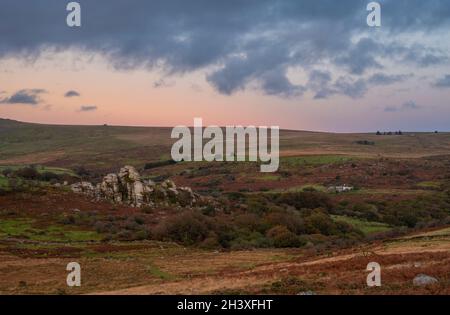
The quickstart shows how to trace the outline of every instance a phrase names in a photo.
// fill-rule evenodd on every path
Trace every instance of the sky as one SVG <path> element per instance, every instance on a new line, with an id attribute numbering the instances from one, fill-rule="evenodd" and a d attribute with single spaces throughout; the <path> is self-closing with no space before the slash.
<path id="1" fill-rule="evenodd" d="M 341 132 L 372 132 L 378 130 L 433 131 L 450 131 L 450 0 L 380 0 L 382 27 L 369 27 L 366 21 L 368 0 L 159 0 L 81 0 L 81 27 L 68 27 L 66 5 L 71 1 L 57 0 L 0 0 L 0 117 L 32 122 L 59 124 L 98 124 L 148 126 L 192 125 L 194 117 L 202 117 L 205 125 L 234 125 L 279 126 L 286 129 Z"/>

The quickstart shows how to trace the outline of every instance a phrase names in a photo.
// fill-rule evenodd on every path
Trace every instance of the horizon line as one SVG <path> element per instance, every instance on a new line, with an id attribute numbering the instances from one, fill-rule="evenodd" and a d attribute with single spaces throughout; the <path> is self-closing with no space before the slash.
<path id="1" fill-rule="evenodd" d="M 8 118 L 0 117 L 0 120 L 7 120 L 19 123 L 28 124 L 40 125 L 45 126 L 61 126 L 84 127 L 98 127 L 102 126 L 117 127 L 140 128 L 173 128 L 177 126 L 147 125 L 118 125 L 105 123 L 103 124 L 73 124 L 51 123 L 35 122 L 25 121 Z M 278 127 L 280 131 L 303 132 L 317 133 L 340 134 L 375 134 L 379 131 L 382 133 L 387 132 L 393 132 L 400 131 L 403 133 L 436 133 L 436 131 L 439 133 L 450 133 L 450 130 L 432 130 L 428 131 L 400 130 L 387 130 L 364 131 L 342 132 L 334 131 L 312 130 L 285 128 Z M 185 126 L 189 128 L 194 128 L 194 126 Z M 233 126 L 241 126 L 245 127 L 250 126 L 237 125 Z M 218 126 L 221 128 L 225 128 L 227 126 Z M 254 126 L 258 128 L 262 126 L 260 126 Z M 265 126 L 269 128 L 269 126 Z"/>

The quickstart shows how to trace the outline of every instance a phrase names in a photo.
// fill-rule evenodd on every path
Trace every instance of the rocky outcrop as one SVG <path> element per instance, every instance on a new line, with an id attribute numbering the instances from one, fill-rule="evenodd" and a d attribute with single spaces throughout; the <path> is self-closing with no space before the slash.
<path id="1" fill-rule="evenodd" d="M 193 206 L 198 202 L 200 197 L 187 187 L 177 187 L 173 181 L 167 180 L 159 185 L 150 180 L 141 179 L 141 177 L 134 167 L 130 166 L 126 166 L 121 168 L 118 174 L 109 174 L 104 177 L 101 183 L 94 185 L 92 183 L 84 181 L 71 185 L 71 189 L 76 193 L 81 193 L 99 200 L 107 200 L 117 204 L 123 204 L 135 207 L 152 206 L 163 203 L 166 204 L 177 204 L 183 206 Z"/>

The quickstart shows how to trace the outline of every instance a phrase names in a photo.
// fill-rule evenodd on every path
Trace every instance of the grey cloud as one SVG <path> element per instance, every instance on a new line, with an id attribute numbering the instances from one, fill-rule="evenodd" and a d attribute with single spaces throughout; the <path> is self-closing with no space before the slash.
<path id="1" fill-rule="evenodd" d="M 309 75 L 309 79 L 307 87 L 314 92 L 315 92 L 314 99 L 325 99 L 335 94 L 345 95 L 352 98 L 360 98 L 364 96 L 369 89 L 369 86 L 384 86 L 389 85 L 406 80 L 408 78 L 413 76 L 412 74 L 392 75 L 381 73 L 376 73 L 366 79 L 363 78 L 355 79 L 349 76 L 340 76 L 334 83 L 333 81 L 331 73 L 327 71 L 323 71 L 313 70 Z"/>
<path id="2" fill-rule="evenodd" d="M 364 96 L 368 89 L 366 83 L 363 79 L 353 80 L 347 77 L 340 77 L 336 82 L 334 86 L 338 92 L 339 93 L 356 99 Z"/>
<path id="3" fill-rule="evenodd" d="M 307 86 L 310 89 L 315 92 L 314 99 L 324 99 L 336 93 L 336 91 L 330 86 L 332 79 L 331 73 L 327 71 L 313 70 L 309 75 L 309 80 Z"/>
<path id="4" fill-rule="evenodd" d="M 395 106 L 386 106 L 384 110 L 386 112 L 397 112 L 398 110 L 399 109 Z"/>
<path id="5" fill-rule="evenodd" d="M 166 87 L 170 87 L 175 85 L 175 82 L 171 81 L 168 81 L 164 79 L 159 79 L 153 83 L 153 87 L 156 88 Z"/>
<path id="6" fill-rule="evenodd" d="M 419 66 L 420 67 L 428 67 L 443 64 L 449 61 L 448 56 L 443 52 L 436 49 L 427 48 L 421 45 L 414 45 L 405 51 L 403 59 L 405 61 Z"/>
<path id="7" fill-rule="evenodd" d="M 85 105 L 86 106 L 81 106 L 79 110 L 81 112 L 88 112 L 95 111 L 99 108 L 97 106 Z"/>
<path id="8" fill-rule="evenodd" d="M 2 104 L 19 104 L 36 105 L 40 103 L 40 94 L 48 92 L 46 90 L 42 89 L 24 89 L 18 91 L 9 97 L 0 100 L 1 105 Z"/>
<path id="9" fill-rule="evenodd" d="M 265 93 L 269 95 L 277 95 L 285 97 L 289 97 L 300 96 L 306 91 L 306 88 L 300 85 L 295 85 L 290 82 L 283 70 L 276 70 L 267 73 L 261 78 L 262 84 L 262 88 Z"/>
<path id="10" fill-rule="evenodd" d="M 382 44 L 376 42 L 372 39 L 368 38 L 362 38 L 357 44 L 350 48 L 348 52 L 344 53 L 344 56 L 336 58 L 337 63 L 343 65 L 348 68 L 351 73 L 359 75 L 363 74 L 366 70 L 374 68 L 379 69 L 383 66 L 376 60 L 375 56 L 379 56 L 382 49 Z"/>
<path id="11" fill-rule="evenodd" d="M 72 97 L 76 97 L 80 96 L 80 93 L 74 90 L 69 90 L 71 91 L 67 91 L 64 96 L 68 98 Z"/>
<path id="12" fill-rule="evenodd" d="M 396 83 L 401 82 L 413 76 L 412 74 L 404 75 L 406 74 L 400 75 L 390 75 L 382 73 L 377 73 L 373 75 L 366 81 L 370 84 L 377 85 L 390 85 Z"/>
<path id="13" fill-rule="evenodd" d="M 437 80 L 433 85 L 434 86 L 440 88 L 450 88 L 450 75 L 445 75 L 444 77 Z"/>
<path id="14" fill-rule="evenodd" d="M 315 93 L 314 99 L 324 99 L 329 97 L 333 95 L 344 95 L 355 99 L 360 98 L 364 96 L 368 90 L 367 85 L 364 79 L 355 79 L 348 76 L 341 76 L 334 81 L 336 82 L 332 82 L 331 74 L 329 72 L 313 71 L 310 75 L 309 81 L 307 86 Z"/>
<path id="15" fill-rule="evenodd" d="M 104 55 L 115 68 L 122 70 L 141 68 L 149 69 L 160 68 L 169 76 L 199 70 L 205 71 L 207 80 L 221 93 L 228 94 L 244 89 L 252 82 L 258 82 L 265 94 L 285 96 L 301 95 L 305 87 L 292 85 L 286 77 L 287 68 L 294 66 L 300 67 L 307 71 L 327 61 L 353 75 L 360 76 L 370 70 L 383 68 L 382 58 L 396 59 L 419 66 L 428 66 L 444 62 L 448 58 L 447 54 L 418 45 L 411 53 L 410 47 L 361 35 L 367 33 L 365 2 L 358 0 L 337 1 L 333 0 L 245 0 L 212 1 L 208 0 L 127 1 L 123 0 L 81 0 L 83 26 L 77 30 L 67 27 L 64 22 L 66 2 L 54 0 L 26 1 L 20 0 L 3 0 L 0 15 L 0 58 L 11 55 L 35 58 L 45 49 L 63 50 L 73 48 Z M 391 32 L 391 38 L 419 31 L 431 31 L 449 28 L 450 1 L 438 0 L 380 0 L 383 8 L 383 31 Z M 341 92 L 352 97 L 360 95 L 366 88 L 360 78 L 352 82 L 336 82 L 335 92 L 322 90 L 316 92 L 318 98 Z M 351 40 L 355 38 L 361 38 L 355 43 Z"/>
<path id="16" fill-rule="evenodd" d="M 384 110 L 387 112 L 394 112 L 405 111 L 416 110 L 422 108 L 416 102 L 412 101 L 408 101 L 399 106 L 386 106 Z"/>

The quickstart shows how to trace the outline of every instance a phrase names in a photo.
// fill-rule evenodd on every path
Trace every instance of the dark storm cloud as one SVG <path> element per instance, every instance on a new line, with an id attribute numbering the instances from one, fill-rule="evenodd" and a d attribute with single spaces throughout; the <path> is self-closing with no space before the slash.
<path id="1" fill-rule="evenodd" d="M 81 106 L 79 110 L 81 112 L 88 112 L 95 111 L 99 108 L 97 106 L 85 105 L 86 106 Z"/>
<path id="2" fill-rule="evenodd" d="M 67 91 L 64 96 L 68 98 L 72 97 L 76 97 L 80 96 L 80 93 L 74 90 L 69 90 L 71 91 Z"/>
<path id="3" fill-rule="evenodd" d="M 450 88 L 450 75 L 445 75 L 444 77 L 437 80 L 433 85 L 434 86 L 440 88 Z"/>
<path id="4" fill-rule="evenodd" d="M 18 91 L 12 95 L 8 97 L 1 99 L 0 100 L 0 104 L 19 104 L 36 105 L 40 103 L 40 94 L 45 93 L 46 93 L 46 90 L 42 89 L 24 89 Z"/>
<path id="5" fill-rule="evenodd" d="M 164 1 L 130 0 L 112 0 L 80 1 L 82 9 L 82 28 L 72 28 L 65 26 L 66 1 L 52 0 L 28 1 L 2 0 L 0 14 L 0 56 L 16 55 L 32 58 L 38 56 L 43 49 L 63 50 L 73 47 L 87 51 L 104 54 L 115 68 L 122 70 L 138 68 L 162 68 L 166 75 L 178 74 L 201 69 L 207 71 L 207 81 L 221 93 L 230 94 L 243 89 L 250 83 L 258 83 L 265 94 L 285 96 L 301 95 L 306 88 L 291 83 L 286 75 L 289 68 L 295 66 L 309 71 L 316 65 L 327 61 L 357 78 L 335 79 L 333 91 L 324 89 L 316 92 L 319 98 L 336 93 L 342 93 L 351 97 L 357 97 L 365 92 L 366 88 L 362 76 L 369 70 L 384 68 L 382 58 L 386 57 L 418 66 L 430 66 L 449 61 L 445 53 L 422 46 L 407 47 L 375 39 L 377 33 L 366 25 L 366 6 L 369 1 L 353 0 L 340 1 L 332 0 L 232 0 L 222 1 L 200 0 L 172 0 Z M 384 0 L 382 4 L 383 30 L 395 36 L 418 31 L 432 31 L 448 27 L 450 19 L 450 0 Z M 353 41 L 359 35 L 359 40 Z"/>

